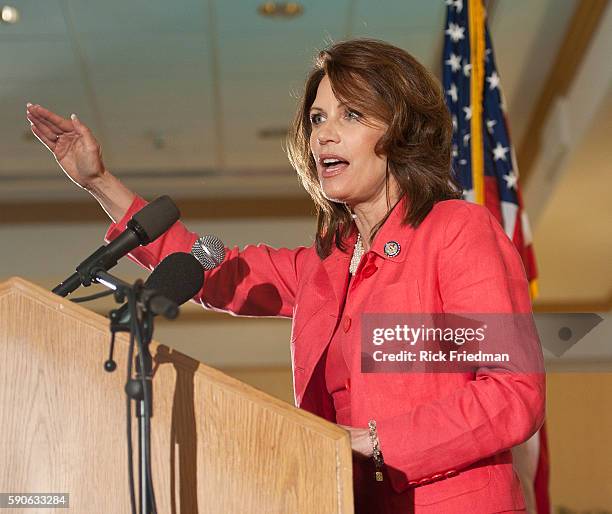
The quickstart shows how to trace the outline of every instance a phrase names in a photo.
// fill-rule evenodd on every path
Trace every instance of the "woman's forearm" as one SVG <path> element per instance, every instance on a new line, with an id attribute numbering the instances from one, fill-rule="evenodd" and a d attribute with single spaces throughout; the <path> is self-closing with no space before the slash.
<path id="1" fill-rule="evenodd" d="M 86 189 L 98 202 L 105 211 L 114 222 L 118 222 L 127 212 L 136 195 L 130 190 L 117 178 L 106 170 L 102 176 L 94 180 Z"/>

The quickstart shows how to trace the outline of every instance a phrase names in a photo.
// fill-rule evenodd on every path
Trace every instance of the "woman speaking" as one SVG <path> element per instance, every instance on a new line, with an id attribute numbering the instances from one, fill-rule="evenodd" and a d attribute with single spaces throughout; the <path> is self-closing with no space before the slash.
<path id="1" fill-rule="evenodd" d="M 222 265 L 206 274 L 206 286 L 194 297 L 203 307 L 247 316 L 278 316 L 292 318 L 291 352 L 296 405 L 349 430 L 354 454 L 355 511 L 378 513 L 474 513 L 519 512 L 525 508 L 519 480 L 513 469 L 510 449 L 534 435 L 544 420 L 545 380 L 543 373 L 501 373 L 483 365 L 462 373 L 362 373 L 361 327 L 366 313 L 529 313 L 531 309 L 527 280 L 519 255 L 488 209 L 462 200 L 451 171 L 451 122 L 440 86 L 432 75 L 407 52 L 381 41 L 360 39 L 337 43 L 320 52 L 307 79 L 288 140 L 289 159 L 316 206 L 318 221 L 314 246 L 278 250 L 262 244 L 228 249 Z M 104 167 L 99 146 L 89 129 L 74 115 L 67 120 L 38 105 L 27 104 L 27 115 L 34 133 L 53 154 L 65 173 L 77 184 L 92 194 L 114 221 L 106 237 L 115 238 L 145 202 L 129 190 Z M 197 236 L 179 222 L 158 240 L 133 252 L 130 257 L 150 270 L 171 252 L 189 251 Z"/>

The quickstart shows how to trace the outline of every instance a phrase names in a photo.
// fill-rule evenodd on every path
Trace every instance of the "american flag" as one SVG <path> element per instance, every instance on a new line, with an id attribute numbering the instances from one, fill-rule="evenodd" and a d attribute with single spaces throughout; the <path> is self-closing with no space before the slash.
<path id="1" fill-rule="evenodd" d="M 518 180 L 519 176 L 515 154 L 510 140 L 505 105 L 482 0 L 445 0 L 447 7 L 443 61 L 443 84 L 453 124 L 453 167 L 456 178 L 463 188 L 465 200 L 485 205 L 499 221 L 508 237 L 512 240 L 521 256 L 530 285 L 532 299 L 537 295 L 537 271 L 528 219 L 524 211 Z M 549 465 L 546 430 L 545 425 L 524 446 L 527 450 L 518 454 L 527 462 L 515 464 L 522 469 L 534 469 L 529 463 L 537 463 L 535 475 L 521 476 L 529 513 L 550 514 L 550 501 L 548 491 Z"/>
<path id="2" fill-rule="evenodd" d="M 487 206 L 504 228 L 505 232 L 514 243 L 522 258 L 533 297 L 537 294 L 537 270 L 532 245 L 532 238 L 527 216 L 523 209 L 518 180 L 519 176 L 514 150 L 510 141 L 504 101 L 489 32 L 483 14 L 481 30 L 484 42 L 480 50 L 474 43 L 474 34 L 470 34 L 469 13 L 472 0 L 446 0 L 447 10 L 443 64 L 443 81 L 447 102 L 453 121 L 453 166 L 456 178 L 463 187 L 465 199 Z M 474 65 L 479 66 L 482 81 L 478 83 L 482 100 L 481 106 L 475 106 L 472 101 Z M 472 114 L 480 115 L 480 120 L 473 120 Z M 474 156 L 474 145 L 481 150 Z M 473 133 L 477 129 L 481 135 Z M 480 159 L 480 165 L 474 159 Z"/>

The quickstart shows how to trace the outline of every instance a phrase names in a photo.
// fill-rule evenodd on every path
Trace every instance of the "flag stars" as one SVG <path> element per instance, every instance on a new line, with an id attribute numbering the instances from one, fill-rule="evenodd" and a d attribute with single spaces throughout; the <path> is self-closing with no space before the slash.
<path id="1" fill-rule="evenodd" d="M 455 73 L 462 69 L 461 62 L 461 56 L 451 53 L 448 60 L 445 61 L 445 65 L 446 64 L 450 66 L 453 73 Z"/>
<path id="2" fill-rule="evenodd" d="M 458 157 L 459 153 L 458 152 L 458 148 L 456 144 L 453 144 L 452 147 L 452 157 L 454 158 Z"/>
<path id="3" fill-rule="evenodd" d="M 470 106 L 462 107 L 465 114 L 465 120 L 467 121 L 471 119 L 472 115 L 472 110 Z"/>
<path id="4" fill-rule="evenodd" d="M 449 27 L 444 33 L 449 36 L 453 42 L 457 42 L 465 38 L 464 32 L 466 28 L 454 23 L 449 23 Z"/>
<path id="5" fill-rule="evenodd" d="M 489 84 L 489 89 L 492 90 L 496 89 L 499 85 L 500 83 L 500 78 L 496 71 L 491 72 L 491 76 L 486 78 L 486 80 Z"/>
<path id="6" fill-rule="evenodd" d="M 449 90 L 447 90 L 447 93 L 451 98 L 454 103 L 456 103 L 458 99 L 458 92 L 457 87 L 455 83 L 451 83 L 451 86 Z"/>
<path id="7" fill-rule="evenodd" d="M 507 188 L 517 190 L 518 175 L 512 170 L 507 174 L 503 176 L 503 177 L 506 182 Z"/>
<path id="8" fill-rule="evenodd" d="M 495 161 L 502 160 L 506 161 L 506 154 L 509 150 L 509 148 L 507 147 L 503 147 L 503 146 L 499 141 L 496 146 L 493 150 L 493 154 L 494 158 Z"/>
<path id="9" fill-rule="evenodd" d="M 470 138 L 470 133 L 466 133 L 463 137 L 463 144 L 464 146 L 468 146 Z"/>
<path id="10" fill-rule="evenodd" d="M 467 63 L 463 65 L 463 72 L 466 77 L 469 77 L 470 75 L 471 70 L 472 66 L 470 63 Z"/>
<path id="11" fill-rule="evenodd" d="M 488 133 L 492 135 L 494 131 L 494 128 L 497 123 L 497 121 L 493 119 L 494 120 L 487 119 L 486 122 L 487 129 Z"/>
<path id="12" fill-rule="evenodd" d="M 452 124 L 453 132 L 456 132 L 458 129 L 458 120 L 456 114 L 452 114 Z"/>
<path id="13" fill-rule="evenodd" d="M 463 7 L 463 0 L 445 0 L 445 4 L 448 6 L 454 7 L 457 11 L 459 13 L 462 11 Z"/>

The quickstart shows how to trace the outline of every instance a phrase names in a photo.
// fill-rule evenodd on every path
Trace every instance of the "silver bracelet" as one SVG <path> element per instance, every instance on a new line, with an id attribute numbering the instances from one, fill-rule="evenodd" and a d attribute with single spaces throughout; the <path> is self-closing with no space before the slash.
<path id="1" fill-rule="evenodd" d="M 382 453 L 380 449 L 379 441 L 376 428 L 376 421 L 372 419 L 368 423 L 369 431 L 369 435 L 373 450 L 373 458 L 375 465 L 376 470 L 375 475 L 376 481 L 383 482 L 383 475 L 382 468 L 384 464 L 384 461 Z"/>

